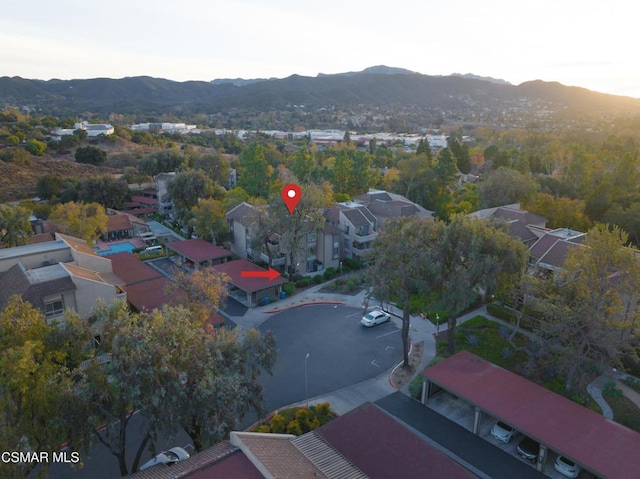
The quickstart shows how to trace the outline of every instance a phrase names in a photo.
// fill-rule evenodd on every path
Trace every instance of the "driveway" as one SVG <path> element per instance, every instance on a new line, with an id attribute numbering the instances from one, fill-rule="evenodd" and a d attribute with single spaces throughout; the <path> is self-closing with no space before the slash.
<path id="1" fill-rule="evenodd" d="M 263 332 L 273 330 L 277 340 L 278 354 L 272 377 L 264 373 L 259 380 L 264 387 L 265 407 L 270 411 L 376 377 L 389 370 L 402 360 L 402 347 L 400 330 L 391 322 L 371 328 L 365 328 L 359 324 L 363 309 L 342 306 L 326 305 L 316 305 L 291 309 L 277 314 L 266 321 L 258 328 Z M 307 373 L 305 382 L 305 361 Z"/>

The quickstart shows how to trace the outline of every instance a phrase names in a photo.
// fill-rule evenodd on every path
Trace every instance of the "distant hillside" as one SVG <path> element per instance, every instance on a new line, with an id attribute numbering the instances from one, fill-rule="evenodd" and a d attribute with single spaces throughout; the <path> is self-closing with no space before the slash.
<path id="1" fill-rule="evenodd" d="M 569 108 L 586 111 L 640 111 L 640 100 L 593 92 L 586 89 L 539 81 L 527 82 L 517 86 L 485 78 L 477 78 L 472 75 L 430 76 L 385 66 L 375 66 L 360 72 L 310 77 L 295 75 L 282 79 L 256 80 L 223 80 L 216 83 L 198 81 L 180 82 L 148 77 L 133 77 L 120 79 L 58 80 L 43 81 L 9 77 L 0 77 L 0 104 L 35 106 L 49 113 L 80 113 L 90 111 L 97 113 L 154 113 L 168 111 L 179 113 L 212 113 L 234 109 L 255 111 L 287 108 L 297 104 L 307 107 L 347 107 L 358 105 L 429 108 L 449 112 L 477 109 L 502 111 L 513 107 L 514 103 L 532 106 L 542 104 L 547 108 Z"/>

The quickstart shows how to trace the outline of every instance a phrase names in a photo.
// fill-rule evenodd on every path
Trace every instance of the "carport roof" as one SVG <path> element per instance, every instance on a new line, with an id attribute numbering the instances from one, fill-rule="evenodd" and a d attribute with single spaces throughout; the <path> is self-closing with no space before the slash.
<path id="1" fill-rule="evenodd" d="M 225 273 L 230 277 L 230 281 L 233 285 L 246 292 L 251 293 L 267 289 L 271 287 L 283 284 L 287 282 L 286 278 L 278 277 L 271 281 L 267 278 L 246 278 L 241 276 L 241 271 L 267 271 L 243 258 L 238 260 L 212 266 L 214 270 L 220 272 Z"/>
<path id="2" fill-rule="evenodd" d="M 534 383 L 465 351 L 461 352 L 423 371 L 423 376 L 430 381 L 516 428 L 517 430 L 580 464 L 600 476 L 610 478 L 628 478 L 630 471 L 640 471 L 640 434 L 633 431 Z"/>
<path id="3" fill-rule="evenodd" d="M 200 238 L 174 242 L 166 244 L 168 248 L 173 250 L 189 259 L 198 262 L 209 260 L 213 260 L 227 257 L 232 255 L 231 252 L 206 241 Z"/>

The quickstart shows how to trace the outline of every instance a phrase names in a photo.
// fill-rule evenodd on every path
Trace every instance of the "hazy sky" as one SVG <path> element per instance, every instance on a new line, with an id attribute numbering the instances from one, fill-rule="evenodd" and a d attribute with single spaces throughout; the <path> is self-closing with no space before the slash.
<path id="1" fill-rule="evenodd" d="M 111 0 L 104 2 L 81 0 L 4 0 L 0 22 L 0 75 L 44 79 L 59 78 L 63 79 L 146 75 L 181 81 L 226 78 L 285 77 L 295 73 L 308 76 L 359 70 L 378 64 L 405 68 L 426 74 L 470 73 L 504 79 L 515 84 L 538 78 L 610 93 L 640 97 L 640 63 L 637 59 L 637 24 L 640 7 L 630 0 L 607 1 L 577 0 L 394 0 L 327 0 L 309 3 L 303 0 Z"/>

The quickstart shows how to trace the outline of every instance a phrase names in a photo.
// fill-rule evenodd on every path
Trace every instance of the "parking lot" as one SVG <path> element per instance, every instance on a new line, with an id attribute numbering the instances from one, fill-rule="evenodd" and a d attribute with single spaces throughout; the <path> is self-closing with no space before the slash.
<path id="1" fill-rule="evenodd" d="M 260 381 L 263 387 L 268 410 L 272 410 L 346 387 L 380 375 L 389 370 L 402 360 L 402 346 L 400 330 L 391 322 L 370 328 L 361 326 L 362 309 L 335 305 L 316 305 L 291 309 L 274 315 L 260 326 L 261 331 L 273 331 L 277 339 L 278 355 L 272 376 L 262 374 Z"/>
<path id="2" fill-rule="evenodd" d="M 444 416 L 460 425 L 469 431 L 473 431 L 473 426 L 475 414 L 474 407 L 468 402 L 451 394 L 446 391 L 441 391 L 429 399 L 428 406 Z M 491 436 L 490 432 L 497 419 L 483 413 L 480 424 L 479 432 L 479 436 L 504 451 L 516 457 L 521 461 L 535 468 L 535 464 L 524 459 L 517 453 L 517 445 L 525 436 L 518 431 L 510 443 L 501 443 Z M 558 454 L 553 451 L 549 451 L 547 455 L 547 460 L 543 473 L 549 477 L 556 479 L 566 479 L 566 477 L 554 469 L 554 463 Z M 581 479 L 593 479 L 593 475 L 583 470 L 578 477 Z"/>

